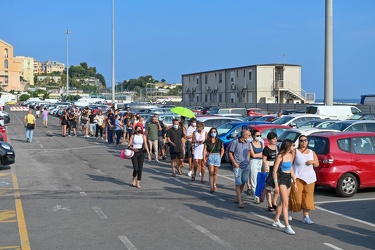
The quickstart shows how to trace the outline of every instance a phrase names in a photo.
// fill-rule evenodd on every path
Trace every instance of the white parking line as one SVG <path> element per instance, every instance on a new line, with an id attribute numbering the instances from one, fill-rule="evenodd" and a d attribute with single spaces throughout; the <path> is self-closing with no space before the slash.
<path id="1" fill-rule="evenodd" d="M 160 171 L 153 168 L 149 168 L 149 169 L 158 173 L 160 173 Z"/>
<path id="2" fill-rule="evenodd" d="M 87 194 L 83 191 L 81 191 L 80 194 L 82 196 L 87 196 Z"/>
<path id="3" fill-rule="evenodd" d="M 41 144 L 39 144 L 40 148 L 44 148 L 45 147 Z"/>
<path id="4" fill-rule="evenodd" d="M 96 206 L 95 206 L 91 208 L 93 208 L 93 209 L 98 215 L 101 219 L 106 219 L 108 218 L 100 208 Z"/>
<path id="5" fill-rule="evenodd" d="M 328 243 L 323 243 L 323 245 L 327 246 L 336 250 L 344 250 L 341 248 L 337 247 L 332 244 Z"/>
<path id="6" fill-rule="evenodd" d="M 375 198 L 364 198 L 362 199 L 353 199 L 339 200 L 325 201 L 315 202 L 315 204 L 323 204 L 336 203 L 347 202 L 351 202 L 364 201 L 375 200 Z"/>
<path id="7" fill-rule="evenodd" d="M 248 212 L 251 214 L 258 217 L 268 221 L 270 222 L 274 222 L 274 220 L 264 216 L 258 214 L 253 212 Z"/>
<path id="8" fill-rule="evenodd" d="M 318 209 L 335 215 L 346 218 L 347 219 L 351 220 L 367 225 L 375 228 L 375 224 L 365 221 L 358 219 L 335 212 L 329 210 L 316 206 L 316 209 Z"/>
<path id="9" fill-rule="evenodd" d="M 222 175 L 218 174 L 218 176 L 232 181 L 236 181 L 235 180 L 234 178 L 230 178 L 224 175 Z"/>
<path id="10" fill-rule="evenodd" d="M 127 237 L 123 235 L 117 237 L 119 237 L 119 238 L 128 249 L 129 250 L 137 250 L 137 249 Z"/>

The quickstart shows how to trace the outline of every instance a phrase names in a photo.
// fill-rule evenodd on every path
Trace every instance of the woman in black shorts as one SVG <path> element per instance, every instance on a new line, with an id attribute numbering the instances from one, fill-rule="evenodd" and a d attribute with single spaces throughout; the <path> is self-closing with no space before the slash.
<path id="1" fill-rule="evenodd" d="M 68 121 L 67 115 L 65 110 L 64 110 L 60 118 L 61 123 L 62 127 L 62 137 L 66 137 L 66 133 L 67 129 Z"/>

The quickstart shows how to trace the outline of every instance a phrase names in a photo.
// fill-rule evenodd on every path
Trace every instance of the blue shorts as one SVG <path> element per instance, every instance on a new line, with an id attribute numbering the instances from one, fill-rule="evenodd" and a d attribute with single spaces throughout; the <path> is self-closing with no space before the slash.
<path id="1" fill-rule="evenodd" d="M 208 165 L 212 165 L 215 166 L 220 167 L 221 161 L 220 154 L 218 153 L 210 153 L 208 159 L 207 163 Z"/>
<path id="2" fill-rule="evenodd" d="M 240 185 L 248 183 L 250 171 L 250 167 L 248 164 L 247 167 L 243 169 L 239 168 L 233 168 L 234 178 L 235 176 L 235 184 L 236 186 L 240 186 Z"/>

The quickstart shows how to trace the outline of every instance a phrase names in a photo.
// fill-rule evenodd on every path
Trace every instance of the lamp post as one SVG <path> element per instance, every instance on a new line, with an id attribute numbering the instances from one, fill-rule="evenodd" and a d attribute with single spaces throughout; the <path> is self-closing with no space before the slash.
<path id="1" fill-rule="evenodd" d="M 72 32 L 68 30 L 65 30 L 64 32 L 66 35 L 66 98 L 68 98 L 69 92 L 69 75 L 68 71 L 69 73 L 68 58 L 68 35 Z"/>
<path id="2" fill-rule="evenodd" d="M 115 63 L 114 40 L 114 0 L 112 0 L 112 104 L 114 104 L 115 98 Z"/>

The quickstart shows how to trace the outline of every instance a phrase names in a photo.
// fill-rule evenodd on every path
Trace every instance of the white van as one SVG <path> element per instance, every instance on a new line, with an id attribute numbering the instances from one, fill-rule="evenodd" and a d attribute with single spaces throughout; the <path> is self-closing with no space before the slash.
<path id="1" fill-rule="evenodd" d="M 362 113 L 361 112 L 361 110 L 354 106 L 328 105 L 320 105 L 318 106 L 307 106 L 306 109 L 306 114 L 316 114 L 328 116 L 329 118 L 334 119 L 345 120 L 356 114 Z"/>
<path id="2" fill-rule="evenodd" d="M 227 114 L 239 114 L 243 117 L 246 117 L 247 115 L 247 109 L 245 108 L 226 108 L 214 107 L 210 109 L 210 115 L 221 115 L 225 116 Z"/>

